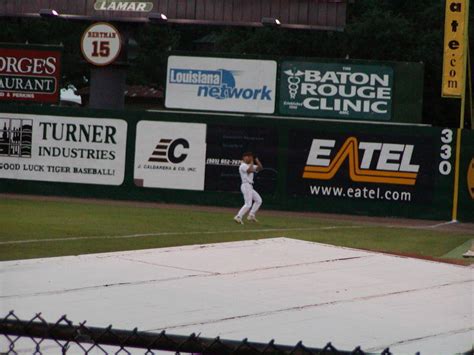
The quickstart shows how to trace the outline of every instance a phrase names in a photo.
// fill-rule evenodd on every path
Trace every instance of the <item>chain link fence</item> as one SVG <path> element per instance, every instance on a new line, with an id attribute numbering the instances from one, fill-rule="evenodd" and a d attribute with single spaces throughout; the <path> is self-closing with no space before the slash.
<path id="1" fill-rule="evenodd" d="M 228 354 L 243 355 L 263 354 L 270 355 L 281 355 L 285 354 L 300 355 L 325 354 L 330 355 L 341 354 L 348 354 L 361 355 L 368 354 L 359 347 L 351 351 L 338 350 L 330 342 L 322 348 L 310 348 L 305 346 L 300 342 L 294 346 L 278 345 L 273 340 L 266 344 L 251 342 L 246 339 L 240 341 L 226 340 L 218 338 L 203 338 L 193 333 L 187 336 L 169 334 L 164 331 L 158 333 L 144 332 L 136 330 L 127 330 L 113 329 L 111 325 L 107 328 L 89 327 L 83 322 L 76 325 L 64 315 L 54 323 L 48 323 L 39 313 L 27 321 L 19 319 L 12 310 L 0 322 L 0 354 L 147 354 L 201 354 L 224 355 Z M 380 354 L 385 355 L 392 354 L 387 348 Z"/>

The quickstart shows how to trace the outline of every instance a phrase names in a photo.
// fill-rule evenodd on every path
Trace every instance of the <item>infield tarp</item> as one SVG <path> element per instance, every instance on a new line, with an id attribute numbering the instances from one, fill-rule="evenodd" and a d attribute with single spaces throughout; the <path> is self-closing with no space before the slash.
<path id="1" fill-rule="evenodd" d="M 0 262 L 0 283 L 5 286 L 0 289 L 0 315 L 13 309 L 20 318 L 28 319 L 40 310 L 46 319 L 54 321 L 64 314 L 76 322 L 87 320 L 87 325 L 107 327 L 110 323 L 116 328 L 145 330 L 159 332 L 165 328 L 168 333 L 186 335 L 193 333 L 206 337 L 240 340 L 247 338 L 252 341 L 268 343 L 273 338 L 276 343 L 293 345 L 302 340 L 306 346 L 323 347 L 329 340 L 338 349 L 353 349 L 360 345 L 364 351 L 381 353 L 387 346 L 395 354 L 453 354 L 469 350 L 472 345 L 472 296 L 473 276 L 471 268 L 283 238 L 201 245 L 5 262 Z M 7 342 L 0 342 L 0 351 L 6 350 Z"/>

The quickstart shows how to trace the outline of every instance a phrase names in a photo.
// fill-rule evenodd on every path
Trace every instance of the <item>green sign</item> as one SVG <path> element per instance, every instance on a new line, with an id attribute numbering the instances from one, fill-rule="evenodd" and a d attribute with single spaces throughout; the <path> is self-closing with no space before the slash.
<path id="1" fill-rule="evenodd" d="M 380 65 L 369 65 L 334 63 L 300 62 L 287 61 L 282 63 L 280 74 L 280 100 L 279 105 L 280 113 L 284 115 L 329 118 L 367 120 L 377 120 L 388 121 L 392 119 L 392 106 L 394 77 L 392 67 Z"/>

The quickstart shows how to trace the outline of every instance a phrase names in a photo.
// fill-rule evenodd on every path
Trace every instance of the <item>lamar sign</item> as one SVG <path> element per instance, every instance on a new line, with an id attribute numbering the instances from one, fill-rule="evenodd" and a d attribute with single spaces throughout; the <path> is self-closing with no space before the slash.
<path id="1" fill-rule="evenodd" d="M 14 46 L 4 44 L 0 44 L 0 101 L 26 101 L 44 103 L 56 103 L 59 101 L 61 68 L 61 49 L 57 47 L 27 46 L 20 45 Z"/>
<path id="2" fill-rule="evenodd" d="M 287 115 L 296 115 L 301 116 L 375 120 L 391 120 L 392 116 L 393 78 L 393 69 L 387 66 L 359 65 L 336 63 L 288 62 L 283 62 L 280 80 L 280 113 Z"/>
<path id="3" fill-rule="evenodd" d="M 126 1 L 104 0 L 97 0 L 94 5 L 94 9 L 97 11 L 115 11 L 138 12 L 150 12 L 153 8 L 153 2 L 131 1 Z"/>

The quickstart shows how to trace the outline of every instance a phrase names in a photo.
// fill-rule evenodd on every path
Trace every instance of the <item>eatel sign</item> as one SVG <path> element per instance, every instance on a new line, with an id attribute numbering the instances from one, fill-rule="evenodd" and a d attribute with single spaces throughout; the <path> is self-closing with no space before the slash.
<path id="1" fill-rule="evenodd" d="M 50 47 L 0 44 L 0 101 L 25 101 L 43 103 L 57 103 L 59 100 L 59 94 L 60 90 L 59 85 L 61 73 L 61 49 L 57 47 Z"/>

